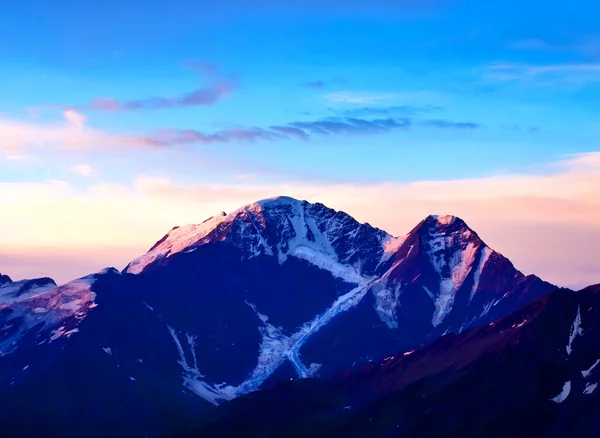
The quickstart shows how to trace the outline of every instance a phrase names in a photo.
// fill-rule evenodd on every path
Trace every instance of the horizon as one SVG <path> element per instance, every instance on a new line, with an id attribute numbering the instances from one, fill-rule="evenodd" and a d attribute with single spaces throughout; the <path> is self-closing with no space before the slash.
<path id="1" fill-rule="evenodd" d="M 508 257 L 518 269 L 560 286 L 577 288 L 600 281 L 600 266 L 594 260 L 600 241 L 600 157 L 597 99 L 600 95 L 600 40 L 596 20 L 600 5 L 578 0 L 576 6 L 537 0 L 527 5 L 511 0 L 495 8 L 458 0 L 411 2 L 329 0 L 292 5 L 263 0 L 253 5 L 237 0 L 214 3 L 183 0 L 96 4 L 69 2 L 60 8 L 38 1 L 7 5 L 0 19 L 0 63 L 0 206 L 0 271 L 16 279 L 49 276 L 61 283 L 113 266 L 122 269 L 173 227 L 199 222 L 212 215 L 279 194 L 320 202 L 395 235 L 403 235 L 428 214 L 449 214 L 463 218 L 489 246 Z M 561 21 L 562 30 L 548 24 Z"/>

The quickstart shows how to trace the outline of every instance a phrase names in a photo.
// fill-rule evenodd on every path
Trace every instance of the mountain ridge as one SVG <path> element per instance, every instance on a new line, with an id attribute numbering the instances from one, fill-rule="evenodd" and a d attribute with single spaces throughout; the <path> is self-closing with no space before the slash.
<path id="1" fill-rule="evenodd" d="M 462 219 L 452 216 L 427 216 L 405 236 L 395 237 L 368 224 L 361 224 L 345 212 L 287 197 L 251 203 L 229 214 L 218 214 L 200 224 L 173 228 L 145 254 L 132 261 L 122 272 L 110 268 L 76 282 L 77 288 L 64 287 L 44 294 L 46 298 L 0 307 L 0 352 L 0 370 L 13 404 L 0 404 L 0 416 L 19 415 L 19 407 L 41 417 L 59 388 L 43 382 L 61 382 L 77 391 L 66 391 L 62 409 L 78 412 L 81 419 L 99 426 L 108 421 L 124 424 L 130 434 L 142 436 L 150 427 L 166 433 L 169 424 L 192 411 L 200 412 L 244 394 L 289 379 L 332 376 L 345 370 L 426 345 L 446 334 L 459 333 L 502 317 L 555 287 L 534 276 L 525 277 L 505 257 L 489 248 Z M 113 407 L 98 418 L 81 410 L 91 402 L 89 393 Z M 77 369 L 88 369 L 107 384 L 100 387 Z M 139 420 L 127 420 L 134 404 Z M 42 365 L 31 362 L 32 355 L 45 358 Z M 182 413 L 169 420 L 174 408 Z M 169 407 L 164 404 L 165 397 L 173 402 Z M 149 388 L 143 398 L 139 390 Z"/>

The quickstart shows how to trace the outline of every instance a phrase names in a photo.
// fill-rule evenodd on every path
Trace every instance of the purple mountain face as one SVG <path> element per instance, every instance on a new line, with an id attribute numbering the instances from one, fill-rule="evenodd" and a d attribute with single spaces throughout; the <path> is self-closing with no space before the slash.
<path id="1" fill-rule="evenodd" d="M 92 424 L 99 435 L 116 430 L 128 436 L 159 435 L 216 405 L 281 381 L 309 377 L 326 377 L 429 344 L 445 334 L 455 334 L 491 323 L 555 288 L 550 284 L 518 272 L 509 260 L 489 248 L 461 219 L 450 216 L 428 216 L 406 236 L 396 237 L 325 206 L 283 197 L 253 203 L 229 214 L 221 213 L 198 225 L 174 228 L 145 254 L 130 263 L 121 274 L 112 268 L 45 292 L 0 303 L 0 391 L 0 420 L 10 419 L 17 433 L 37 433 L 39 428 L 65 436 L 88 433 Z"/>
<path id="2" fill-rule="evenodd" d="M 394 355 L 377 364 L 371 364 L 331 378 L 283 382 L 269 389 L 249 394 L 219 408 L 208 417 L 173 434 L 178 437 L 307 437 L 517 437 L 524 436 L 547 437 L 600 437 L 598 413 L 600 406 L 600 335 L 600 284 L 575 293 L 565 290 L 556 290 L 503 318 L 479 328 L 444 336 L 424 348 Z"/>

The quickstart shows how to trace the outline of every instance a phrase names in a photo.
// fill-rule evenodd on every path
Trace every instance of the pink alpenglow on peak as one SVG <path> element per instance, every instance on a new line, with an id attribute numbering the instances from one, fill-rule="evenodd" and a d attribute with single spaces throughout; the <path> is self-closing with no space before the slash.
<path id="1" fill-rule="evenodd" d="M 430 216 L 441 224 L 445 225 L 449 225 L 453 223 L 458 219 L 456 216 L 450 215 L 432 215 Z"/>

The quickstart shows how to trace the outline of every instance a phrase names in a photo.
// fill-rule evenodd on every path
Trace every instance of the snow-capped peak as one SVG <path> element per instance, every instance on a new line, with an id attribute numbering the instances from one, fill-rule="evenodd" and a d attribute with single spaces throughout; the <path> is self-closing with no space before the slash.
<path id="1" fill-rule="evenodd" d="M 258 201 L 255 203 L 249 205 L 257 205 L 263 207 L 271 206 L 286 205 L 298 205 L 308 201 L 303 200 L 299 200 L 288 196 L 278 196 L 274 197 L 265 199 Z"/>
<path id="2" fill-rule="evenodd" d="M 458 219 L 456 216 L 450 215 L 431 215 L 430 217 L 439 223 L 445 225 L 449 225 L 453 223 Z"/>
<path id="3" fill-rule="evenodd" d="M 479 287 L 481 274 L 493 252 L 462 219 L 449 215 L 429 215 L 408 236 L 394 237 L 367 224 L 360 224 L 346 213 L 333 210 L 323 205 L 282 196 L 263 200 L 244 206 L 228 214 L 222 212 L 200 224 L 174 228 L 146 254 L 131 262 L 124 272 L 138 275 L 148 267 L 177 253 L 190 253 L 207 244 L 224 244 L 237 251 L 243 260 L 262 256 L 275 257 L 281 265 L 290 257 L 304 260 L 348 283 L 360 284 L 397 269 L 402 270 L 405 263 L 410 263 L 409 253 L 415 248 L 429 263 L 435 275 L 422 283 L 424 289 L 434 301 L 435 311 L 432 317 L 432 325 L 437 328 L 453 310 L 456 293 L 467 284 L 469 288 L 469 302 L 473 299 Z M 380 294 L 381 301 L 393 299 L 395 303 L 401 291 L 400 286 L 392 288 L 387 283 Z"/>
<path id="4" fill-rule="evenodd" d="M 228 214 L 222 213 L 198 225 L 189 225 L 173 229 L 146 254 L 131 262 L 124 272 L 138 274 L 152 264 L 179 252 L 192 252 L 206 243 L 225 242 L 241 250 L 243 259 L 262 255 L 276 256 L 281 264 L 290 256 L 306 259 L 316 264 L 331 266 L 340 264 L 361 272 L 374 270 L 401 242 L 386 233 L 367 224 L 361 224 L 345 213 L 332 210 L 321 204 L 314 204 L 288 197 L 283 196 L 263 200 L 244 206 Z M 327 258 L 326 264 L 322 256 Z"/>
<path id="5" fill-rule="evenodd" d="M 411 233 L 419 242 L 420 247 L 429 260 L 432 268 L 437 275 L 437 291 L 427 288 L 434 301 L 435 310 L 432 320 L 433 326 L 437 327 L 442 323 L 452 310 L 457 291 L 465 284 L 468 277 L 472 275 L 473 285 L 469 295 L 471 300 L 478 289 L 481 274 L 492 252 L 473 230 L 469 228 L 465 222 L 456 216 L 444 216 L 430 215 Z"/>

